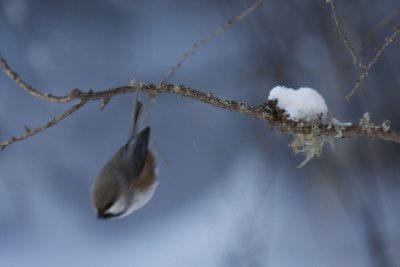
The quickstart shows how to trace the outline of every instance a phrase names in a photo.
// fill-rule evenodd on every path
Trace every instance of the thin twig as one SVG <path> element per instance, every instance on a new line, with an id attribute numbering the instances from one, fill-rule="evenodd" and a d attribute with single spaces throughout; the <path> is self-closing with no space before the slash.
<path id="1" fill-rule="evenodd" d="M 340 21 L 337 15 L 336 10 L 336 5 L 334 0 L 326 0 L 330 6 L 332 15 L 331 16 L 334 21 L 335 25 L 335 30 L 339 35 L 340 40 L 344 46 L 349 52 L 353 60 L 353 63 L 357 65 L 361 69 L 361 73 L 359 77 L 355 82 L 354 86 L 348 95 L 346 95 L 346 100 L 350 101 L 351 98 L 355 93 L 360 86 L 363 80 L 367 77 L 370 70 L 377 62 L 387 47 L 394 42 L 395 38 L 400 34 L 400 28 L 398 25 L 395 29 L 394 33 L 390 36 L 386 38 L 385 42 L 382 47 L 376 49 L 376 54 L 368 64 L 363 64 L 358 58 L 356 54 L 355 50 L 352 46 L 347 36 L 341 28 Z M 393 16 L 397 16 L 396 12 Z M 384 22 L 387 23 L 387 21 Z"/>
<path id="2" fill-rule="evenodd" d="M 103 99 L 103 103 L 100 105 L 99 109 L 102 110 L 104 109 L 111 99 L 109 96 L 107 99 L 107 97 Z"/>
<path id="3" fill-rule="evenodd" d="M 368 64 L 362 67 L 363 71 L 362 71 L 360 76 L 355 82 L 354 86 L 350 92 L 346 97 L 346 100 L 349 101 L 350 99 L 355 93 L 361 84 L 363 80 L 367 77 L 370 70 L 377 62 L 378 60 L 386 49 L 390 44 L 394 43 L 395 39 L 400 35 L 400 26 L 396 26 L 394 31 L 393 34 L 385 39 L 385 43 L 380 48 L 376 49 L 376 54 Z"/>
<path id="4" fill-rule="evenodd" d="M 37 134 L 53 126 L 59 122 L 66 118 L 78 110 L 88 102 L 84 101 L 80 101 L 79 103 L 75 105 L 59 116 L 56 117 L 52 119 L 45 124 L 32 130 L 25 126 L 25 134 L 23 134 L 19 136 L 14 136 L 9 139 L 2 142 L 0 142 L 0 151 L 7 147 L 7 146 L 25 139 L 29 137 Z"/>
<path id="5" fill-rule="evenodd" d="M 221 25 L 218 29 L 211 33 L 206 36 L 198 42 L 194 44 L 190 50 L 184 53 L 179 61 L 175 65 L 171 67 L 170 71 L 167 74 L 161 82 L 166 83 L 175 75 L 176 72 L 188 58 L 196 53 L 198 49 L 203 46 L 222 33 L 226 31 L 234 25 L 241 21 L 249 15 L 255 10 L 262 4 L 263 0 L 256 0 L 254 4 L 233 19 L 227 21 Z"/>
<path id="6" fill-rule="evenodd" d="M 331 16 L 334 21 L 335 25 L 335 31 L 338 33 L 340 40 L 351 56 L 354 64 L 358 65 L 359 67 L 360 62 L 356 54 L 355 50 L 351 44 L 347 36 L 344 32 L 341 27 L 340 21 L 337 15 L 336 10 L 336 5 L 334 1 L 335 0 L 327 0 L 327 3 L 330 4 L 331 10 Z"/>
<path id="7" fill-rule="evenodd" d="M 74 99 L 72 95 L 66 96 L 54 96 L 50 94 L 46 93 L 44 93 L 34 88 L 20 78 L 19 74 L 10 67 L 4 57 L 0 54 L 0 64 L 8 76 L 17 83 L 18 86 L 26 91 L 35 97 L 49 102 L 58 103 L 65 103 L 69 102 Z"/>

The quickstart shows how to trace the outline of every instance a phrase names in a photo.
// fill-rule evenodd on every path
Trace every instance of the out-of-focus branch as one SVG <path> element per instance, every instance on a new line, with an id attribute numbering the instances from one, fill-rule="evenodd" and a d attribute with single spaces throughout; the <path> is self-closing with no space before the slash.
<path id="1" fill-rule="evenodd" d="M 393 34 L 385 38 L 385 43 L 381 47 L 376 49 L 376 54 L 368 64 L 363 64 L 361 60 L 357 56 L 356 52 L 354 48 L 351 44 L 347 36 L 341 27 L 340 20 L 337 14 L 336 9 L 336 5 L 334 0 L 325 0 L 330 5 L 331 11 L 331 16 L 335 24 L 335 30 L 338 34 L 341 42 L 348 51 L 352 59 L 354 64 L 358 66 L 361 72 L 359 78 L 355 82 L 353 87 L 348 95 L 346 95 L 346 100 L 350 101 L 351 98 L 355 93 L 360 86 L 362 82 L 367 76 L 372 67 L 376 64 L 378 60 L 389 45 L 393 43 L 400 34 L 400 26 L 396 26 Z M 393 16 L 397 16 L 396 12 Z"/>
<path id="2" fill-rule="evenodd" d="M 198 42 L 194 44 L 190 50 L 184 53 L 179 61 L 175 65 L 171 67 L 170 71 L 167 74 L 162 81 L 163 83 L 167 83 L 175 74 L 178 69 L 193 55 L 197 52 L 198 49 L 205 45 L 213 39 L 233 26 L 244 19 L 252 13 L 258 8 L 262 5 L 263 0 L 256 0 L 254 4 L 234 18 L 229 20 L 224 23 L 215 31 L 210 33 Z"/>
<path id="3" fill-rule="evenodd" d="M 349 53 L 352 58 L 354 64 L 358 65 L 361 63 L 360 62 L 356 54 L 355 50 L 351 44 L 347 36 L 343 30 L 339 19 L 337 15 L 336 9 L 336 5 L 334 1 L 335 0 L 326 0 L 329 5 L 330 5 L 331 11 L 331 17 L 334 21 L 335 25 L 335 30 L 338 34 L 340 40 Z"/>
<path id="4" fill-rule="evenodd" d="M 340 186 L 339 185 L 340 190 L 336 191 L 339 200 L 350 219 L 357 219 L 357 227 L 361 228 L 364 233 L 367 248 L 369 251 L 369 256 L 373 262 L 371 266 L 388 267 L 393 267 L 394 265 L 389 251 L 389 245 L 387 242 L 385 231 L 381 231 L 385 226 L 385 219 L 380 201 L 380 191 L 375 180 L 378 177 L 371 175 L 373 182 L 371 185 L 370 182 L 366 183 L 367 177 L 362 176 L 362 178 L 351 175 L 336 175 L 340 177 L 337 182 L 341 183 L 346 182 Z M 367 190 L 366 186 L 371 186 L 370 190 Z"/>
<path id="5" fill-rule="evenodd" d="M 355 93 L 361 84 L 363 80 L 367 77 L 369 72 L 373 66 L 377 63 L 378 59 L 382 56 L 383 53 L 390 44 L 394 43 L 395 39 L 400 35 L 400 26 L 396 26 L 394 31 L 392 35 L 391 35 L 385 39 L 385 42 L 380 48 L 376 49 L 376 53 L 375 55 L 370 62 L 366 65 L 362 65 L 362 71 L 360 76 L 355 82 L 354 86 L 350 92 L 346 97 L 346 98 L 349 102 L 350 99 Z"/>

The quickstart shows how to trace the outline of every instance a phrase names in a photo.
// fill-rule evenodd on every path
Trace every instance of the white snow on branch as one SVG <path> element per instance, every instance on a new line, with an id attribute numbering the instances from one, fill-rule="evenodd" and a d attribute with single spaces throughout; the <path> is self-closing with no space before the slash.
<path id="1" fill-rule="evenodd" d="M 296 90 L 282 86 L 275 86 L 270 92 L 268 99 L 272 100 L 276 99 L 278 107 L 285 110 L 288 115 L 290 119 L 296 120 L 299 119 L 303 119 L 307 121 L 314 121 L 319 119 L 325 121 L 329 110 L 326 104 L 324 99 L 318 92 L 313 89 L 306 87 L 302 87 Z"/>
<path id="2" fill-rule="evenodd" d="M 316 90 L 306 87 L 302 87 L 296 90 L 282 86 L 275 86 L 270 92 L 268 99 L 277 101 L 277 107 L 284 110 L 290 120 L 304 120 L 313 123 L 322 123 L 330 126 L 334 126 L 339 132 L 345 127 L 351 126 L 351 123 L 343 123 L 332 117 L 329 111 L 324 99 Z M 295 154 L 300 153 L 304 155 L 305 159 L 298 167 L 300 168 L 313 158 L 320 156 L 325 142 L 333 143 L 330 137 L 320 135 L 318 127 L 314 125 L 310 134 L 296 133 L 290 145 Z"/>
<path id="3" fill-rule="evenodd" d="M 280 108 L 285 110 L 290 119 L 295 120 L 301 119 L 312 122 L 319 121 L 323 123 L 331 123 L 336 126 L 351 126 L 351 123 L 343 123 L 338 120 L 334 118 L 329 114 L 329 110 L 322 95 L 315 90 L 311 88 L 306 87 L 302 87 L 296 90 L 282 86 L 276 86 L 270 91 L 268 99 L 271 100 L 277 100 L 277 106 Z"/>

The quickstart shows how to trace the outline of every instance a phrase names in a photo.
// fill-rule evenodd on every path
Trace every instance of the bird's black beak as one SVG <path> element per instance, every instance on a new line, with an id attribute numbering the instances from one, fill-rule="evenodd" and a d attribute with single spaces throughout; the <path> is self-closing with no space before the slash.
<path id="1" fill-rule="evenodd" d="M 117 214 L 102 212 L 98 212 L 97 215 L 97 219 L 100 220 L 104 220 L 112 218 L 117 218 L 123 214 L 124 213 L 115 213 Z"/>

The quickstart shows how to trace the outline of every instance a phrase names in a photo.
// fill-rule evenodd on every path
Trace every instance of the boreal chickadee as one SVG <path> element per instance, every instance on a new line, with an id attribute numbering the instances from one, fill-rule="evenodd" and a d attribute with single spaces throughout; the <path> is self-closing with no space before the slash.
<path id="1" fill-rule="evenodd" d="M 128 142 L 120 148 L 104 167 L 94 181 L 92 189 L 92 200 L 99 219 L 120 218 L 126 216 L 145 205 L 152 197 L 158 184 L 157 173 L 157 166 L 155 158 L 153 154 L 148 148 L 150 133 L 150 127 L 147 127 L 138 133 L 138 120 L 142 110 L 142 103 L 136 99 L 136 105 L 130 130 Z"/>

